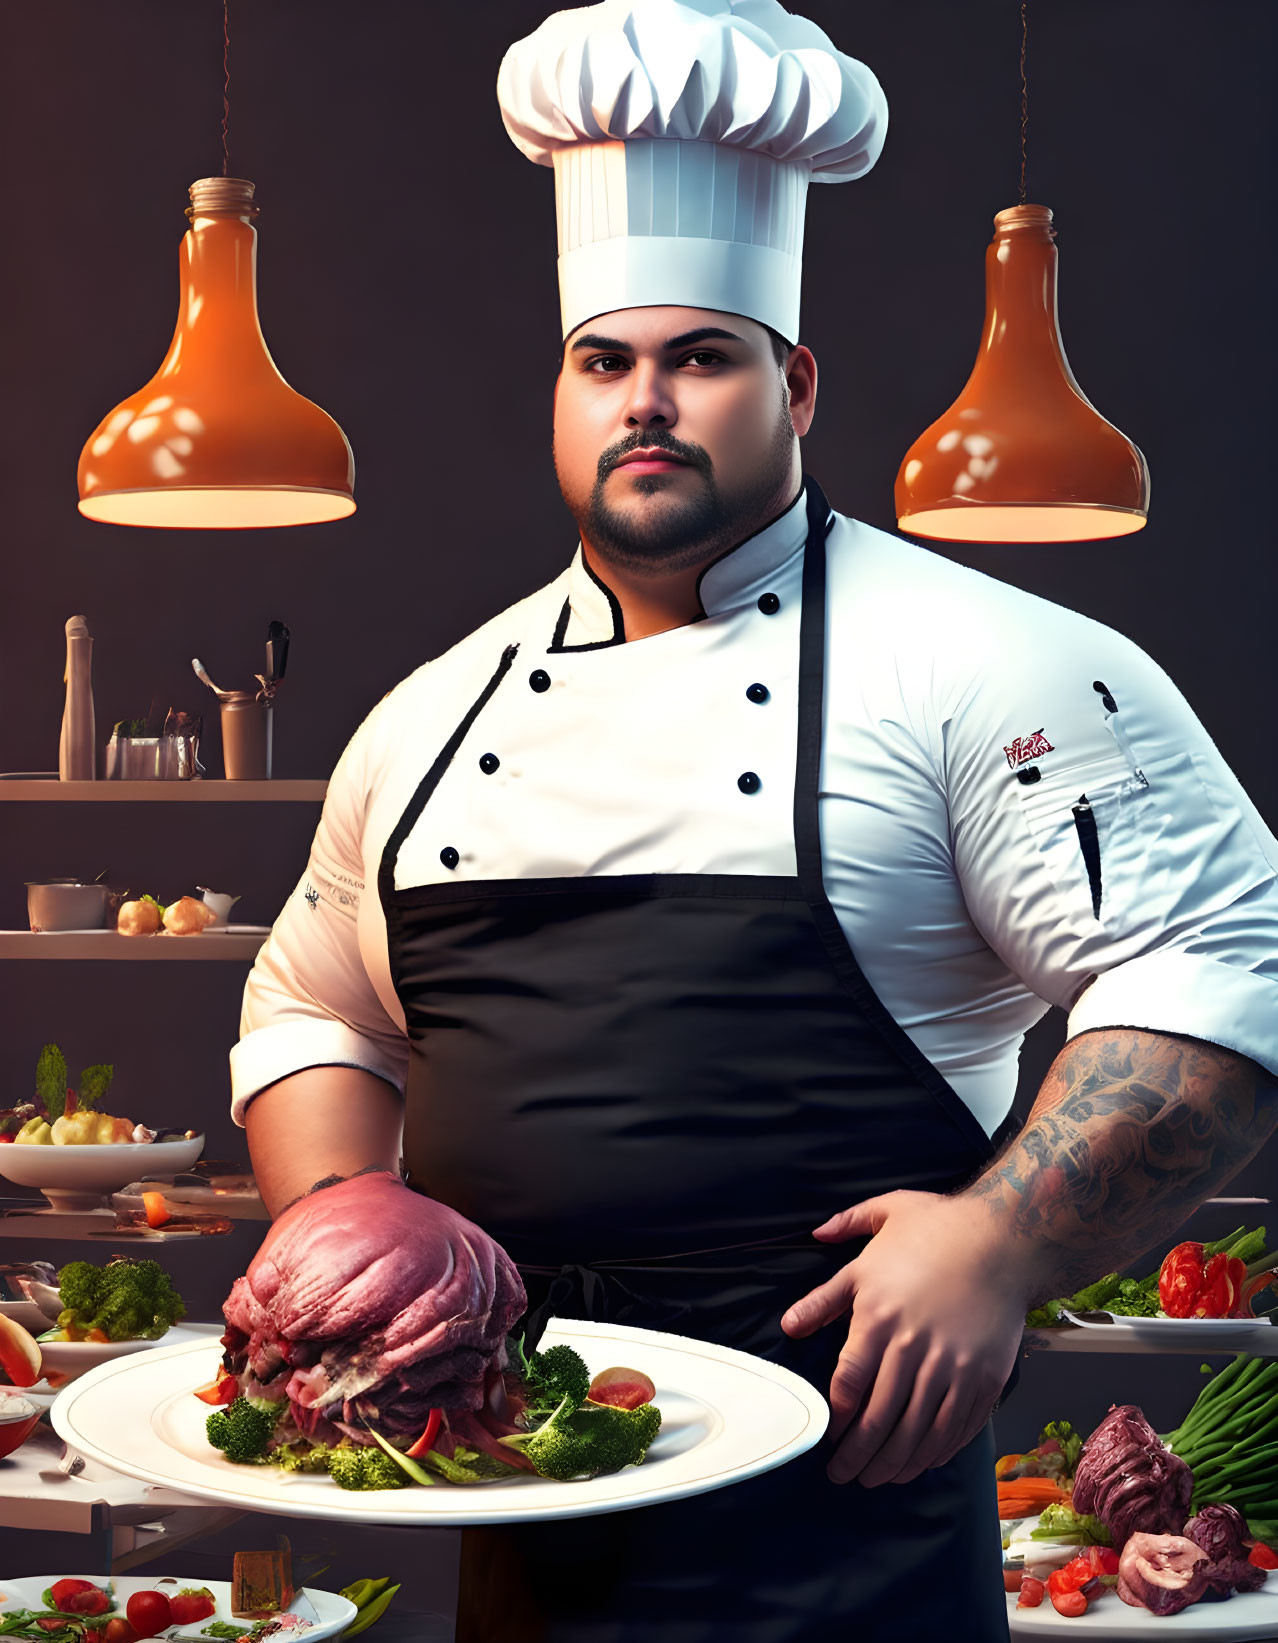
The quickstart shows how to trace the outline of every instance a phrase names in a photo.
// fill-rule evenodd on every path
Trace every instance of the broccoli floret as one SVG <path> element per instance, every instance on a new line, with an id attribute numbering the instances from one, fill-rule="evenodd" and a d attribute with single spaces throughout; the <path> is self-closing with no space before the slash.
<path id="1" fill-rule="evenodd" d="M 310 1445 L 300 1444 L 296 1445 L 281 1445 L 271 1450 L 266 1458 L 273 1464 L 288 1472 L 315 1473 L 327 1473 L 329 1457 L 332 1451 L 327 1444 Z"/>
<path id="2" fill-rule="evenodd" d="M 185 1306 L 164 1268 L 154 1261 L 118 1259 L 100 1269 L 84 1261 L 70 1263 L 59 1272 L 59 1286 L 63 1307 L 58 1319 L 59 1326 L 75 1337 L 99 1328 L 111 1341 L 158 1338 L 185 1315 Z"/>
<path id="3" fill-rule="evenodd" d="M 661 1414 L 654 1404 L 644 1404 L 631 1411 L 610 1406 L 589 1404 L 573 1409 L 566 1397 L 555 1411 L 535 1432 L 505 1437 L 499 1441 L 521 1450 L 532 1462 L 539 1475 L 561 1481 L 613 1472 L 642 1461 L 660 1426 Z"/>
<path id="4" fill-rule="evenodd" d="M 535 1351 L 529 1359 L 523 1352 L 522 1338 L 509 1337 L 507 1343 L 508 1357 L 512 1368 L 523 1382 L 530 1412 L 553 1411 L 566 1397 L 573 1409 L 586 1402 L 591 1382 L 590 1372 L 584 1361 L 576 1351 L 566 1344 L 555 1345 L 543 1352 Z"/>
<path id="5" fill-rule="evenodd" d="M 268 1442 L 287 1404 L 259 1399 L 251 1399 L 242 1395 L 237 1397 L 224 1409 L 215 1410 L 206 1420 L 206 1434 L 211 1445 L 225 1453 L 228 1460 L 241 1463 L 258 1461 L 264 1458 Z"/>
<path id="6" fill-rule="evenodd" d="M 410 1481 L 408 1476 L 392 1458 L 377 1446 L 344 1445 L 331 1450 L 327 1457 L 329 1474 L 340 1487 L 347 1490 L 372 1490 L 405 1487 Z"/>

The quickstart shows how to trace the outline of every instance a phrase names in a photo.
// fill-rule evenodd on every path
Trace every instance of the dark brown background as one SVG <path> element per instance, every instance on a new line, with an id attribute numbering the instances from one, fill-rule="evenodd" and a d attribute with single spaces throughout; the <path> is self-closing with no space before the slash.
<path id="1" fill-rule="evenodd" d="M 493 90 L 502 51 L 546 14 L 542 1 L 270 0 L 232 2 L 230 170 L 258 183 L 262 329 L 286 379 L 337 417 L 356 450 L 358 512 L 348 521 L 281 532 L 164 532 L 91 524 L 75 511 L 79 448 L 108 410 L 152 375 L 172 335 L 187 185 L 221 169 L 222 16 L 218 0 L 51 0 L 6 10 L 3 139 L 9 248 L 3 263 L 5 596 L 0 608 L 0 768 L 47 771 L 57 766 L 66 616 L 84 611 L 94 635 L 99 744 L 115 719 L 169 704 L 206 713 L 209 773 L 222 773 L 211 697 L 189 672 L 195 654 L 224 687 L 251 683 L 270 618 L 290 624 L 294 649 L 276 713 L 276 776 L 324 776 L 363 715 L 396 680 L 559 571 L 576 542 L 550 467 L 550 400 L 558 353 L 552 178 L 520 157 L 503 132 Z M 1149 528 L 1117 543 L 937 550 L 1108 623 L 1142 644 L 1175 678 L 1268 821 L 1278 814 L 1271 716 L 1273 379 L 1270 78 L 1277 14 L 1268 0 L 1031 0 L 1028 197 L 1057 213 L 1062 337 L 1084 392 L 1145 450 L 1153 478 Z M 880 76 L 892 114 L 883 159 L 865 180 L 809 193 L 803 335 L 821 362 L 820 406 L 804 458 L 841 512 L 893 529 L 892 483 L 904 450 L 963 386 L 981 329 L 983 256 L 995 210 L 1016 202 L 1019 171 L 1019 5 L 941 0 L 809 0 L 801 9 Z M 0 965 L 5 1086 L 22 1094 L 42 1042 L 58 1039 L 73 1065 L 114 1060 L 123 1111 L 207 1127 L 211 1152 L 245 1155 L 226 1114 L 226 1053 L 237 1032 L 240 965 Z M 312 806 L 0 805 L 0 927 L 24 927 L 23 879 L 73 871 L 172 898 L 202 882 L 242 891 L 236 918 L 269 923 L 301 871 L 316 812 Z M 1004 1443 L 1030 1443 L 1041 1419 L 1064 1414 L 1088 1430 L 1112 1399 L 1138 1398 L 1164 1426 L 1197 1383 L 1196 1360 L 1070 1359 L 1034 1363 L 998 1422 Z M 205 1318 L 255 1246 L 248 1227 L 216 1245 L 167 1245 L 165 1258 Z M 1026 1040 L 1021 1100 L 1031 1096 L 1063 1035 L 1054 1010 Z M 1234 1187 L 1255 1192 L 1274 1176 L 1272 1147 Z"/>

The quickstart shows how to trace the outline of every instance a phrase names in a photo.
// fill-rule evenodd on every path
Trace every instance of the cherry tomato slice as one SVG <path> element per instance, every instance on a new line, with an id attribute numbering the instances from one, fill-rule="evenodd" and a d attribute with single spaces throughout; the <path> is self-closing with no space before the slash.
<path id="1" fill-rule="evenodd" d="M 1050 1594 L 1052 1603 L 1057 1612 L 1068 1617 L 1079 1617 L 1088 1610 L 1088 1601 L 1081 1591 L 1074 1590 L 1063 1592 L 1054 1592 Z"/>
<path id="2" fill-rule="evenodd" d="M 1257 1543 L 1251 1550 L 1248 1556 L 1249 1563 L 1267 1570 L 1278 1568 L 1278 1553 L 1264 1543 Z"/>
<path id="3" fill-rule="evenodd" d="M 1044 1582 L 1027 1574 L 1022 1580 L 1017 1608 L 1030 1608 L 1040 1606 L 1043 1600 L 1046 1588 Z"/>

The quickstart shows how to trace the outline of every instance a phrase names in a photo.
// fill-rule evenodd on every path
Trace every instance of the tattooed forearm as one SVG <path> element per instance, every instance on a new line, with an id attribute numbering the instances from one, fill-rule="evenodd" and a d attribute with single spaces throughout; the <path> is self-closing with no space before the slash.
<path id="1" fill-rule="evenodd" d="M 1198 1039 L 1130 1029 L 1109 1029 L 1081 1034 L 1066 1045 L 1049 1070 L 1025 1126 L 1000 1157 L 963 1195 L 986 1203 L 1008 1240 L 1023 1253 L 1037 1299 L 1069 1293 L 1106 1272 L 1121 1269 L 1172 1233 L 1200 1203 L 1217 1192 L 1261 1147 L 1278 1126 L 1278 1082 L 1250 1059 Z"/>

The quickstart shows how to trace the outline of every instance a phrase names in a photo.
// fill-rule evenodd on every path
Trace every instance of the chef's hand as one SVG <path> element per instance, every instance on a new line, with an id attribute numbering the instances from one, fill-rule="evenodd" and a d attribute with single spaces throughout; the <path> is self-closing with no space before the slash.
<path id="1" fill-rule="evenodd" d="M 851 1313 L 851 1322 L 832 1382 L 830 1435 L 835 1449 L 826 1474 L 838 1484 L 857 1477 L 864 1486 L 911 1481 L 927 1469 L 945 1464 L 980 1432 L 1013 1368 L 1022 1334 L 1029 1282 L 1019 1282 L 1005 1250 L 1000 1249 L 987 1208 L 970 1200 L 916 1191 L 897 1191 L 862 1202 L 831 1217 L 813 1235 L 829 1243 L 872 1235 L 864 1250 L 830 1279 L 796 1302 L 780 1322 L 788 1335 L 801 1339 Z"/>

